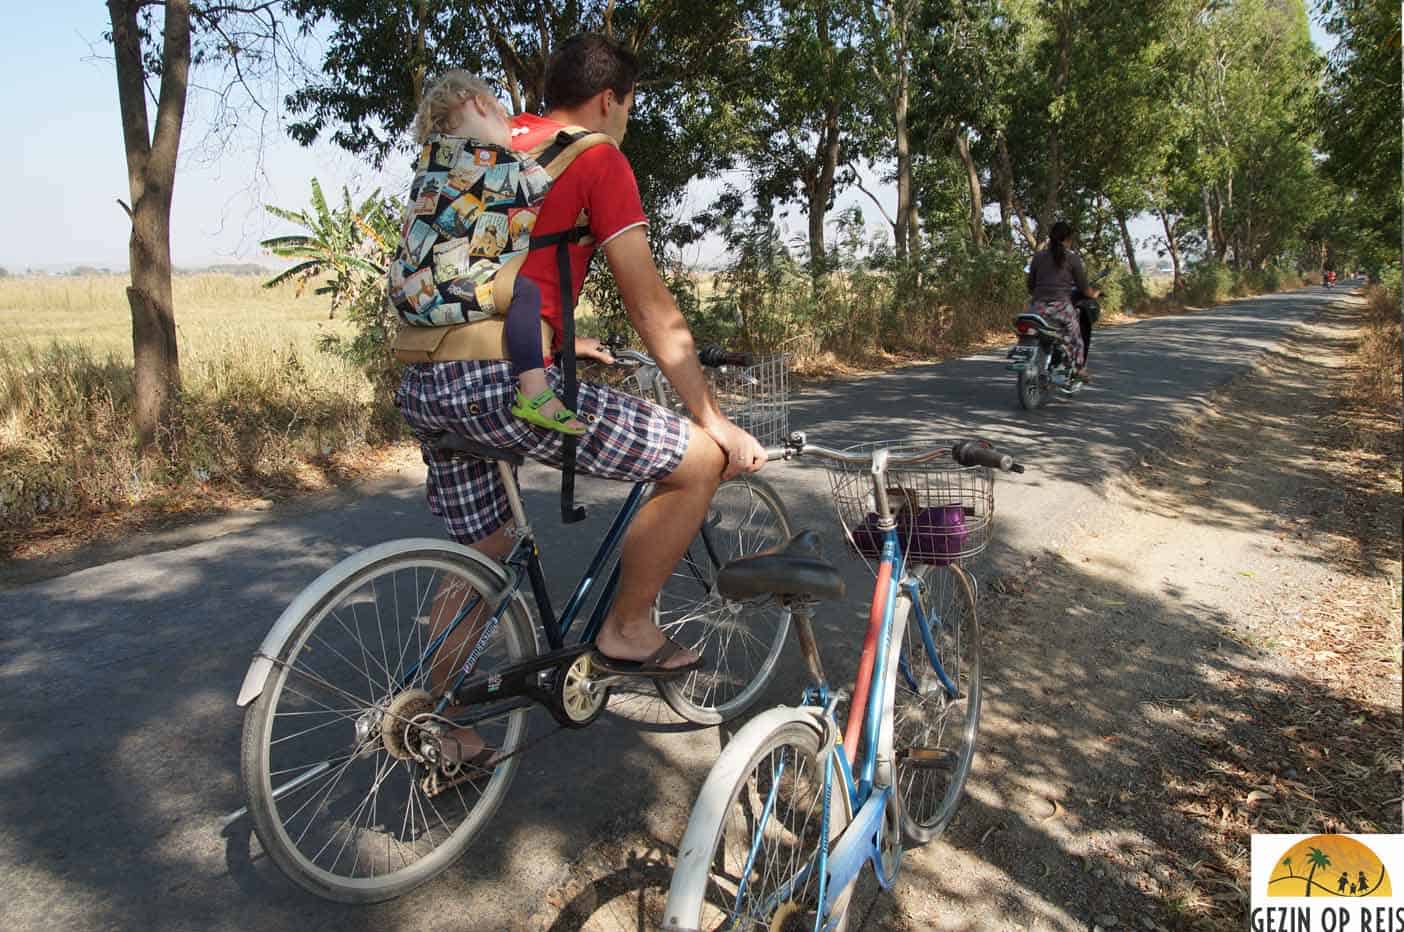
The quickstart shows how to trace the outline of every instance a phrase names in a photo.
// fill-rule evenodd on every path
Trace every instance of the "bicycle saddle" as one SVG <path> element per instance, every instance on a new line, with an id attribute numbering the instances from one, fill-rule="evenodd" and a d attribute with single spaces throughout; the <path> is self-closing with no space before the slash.
<path id="1" fill-rule="evenodd" d="M 804 530 L 795 535 L 788 543 L 778 548 L 729 562 L 718 573 L 718 588 L 724 597 L 737 600 L 766 595 L 775 595 L 783 598 L 842 599 L 846 591 L 844 582 L 837 569 L 822 558 L 817 534 L 811 530 Z"/>
<path id="2" fill-rule="evenodd" d="M 452 455 L 467 456 L 490 461 L 495 460 L 505 461 L 514 466 L 521 466 L 524 461 L 523 455 L 510 451 L 491 447 L 477 442 L 463 435 L 445 431 L 436 436 L 431 445 L 436 449 Z"/>

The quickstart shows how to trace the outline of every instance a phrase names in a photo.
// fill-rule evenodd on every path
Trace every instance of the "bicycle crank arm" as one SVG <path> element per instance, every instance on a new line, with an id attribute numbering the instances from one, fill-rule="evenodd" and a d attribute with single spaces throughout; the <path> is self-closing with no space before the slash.
<path id="1" fill-rule="evenodd" d="M 901 749 L 896 756 L 897 762 L 916 769 L 925 770 L 944 770 L 953 771 L 958 761 L 956 753 L 935 748 L 910 747 Z"/>
<path id="2" fill-rule="evenodd" d="M 592 644 L 581 643 L 543 654 L 494 672 L 476 675 L 459 686 L 454 692 L 449 704 L 464 706 L 488 703 L 525 695 L 549 705 L 549 695 L 538 681 L 540 672 L 558 670 L 571 664 L 582 654 L 594 649 Z"/>

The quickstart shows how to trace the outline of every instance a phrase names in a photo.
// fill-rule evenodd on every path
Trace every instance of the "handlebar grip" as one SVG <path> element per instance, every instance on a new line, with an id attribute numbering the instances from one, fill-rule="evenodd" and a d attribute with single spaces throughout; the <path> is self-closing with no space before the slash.
<path id="1" fill-rule="evenodd" d="M 965 440 L 955 444 L 951 451 L 952 458 L 961 466 L 982 466 L 1008 472 L 1023 473 L 1024 467 L 1015 462 L 1012 456 L 1000 453 L 992 448 L 987 442 L 978 440 Z"/>
<path id="2" fill-rule="evenodd" d="M 728 365 L 746 367 L 754 364 L 753 354 L 741 352 L 729 352 L 714 344 L 709 344 L 698 351 L 699 362 L 704 366 L 713 368 Z"/>

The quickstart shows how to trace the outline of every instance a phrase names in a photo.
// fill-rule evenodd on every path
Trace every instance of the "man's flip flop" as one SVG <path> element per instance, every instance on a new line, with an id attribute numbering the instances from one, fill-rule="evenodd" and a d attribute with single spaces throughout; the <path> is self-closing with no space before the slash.
<path id="1" fill-rule="evenodd" d="M 699 656 L 694 662 L 671 667 L 664 666 L 669 660 L 688 649 L 669 638 L 652 655 L 641 661 L 635 661 L 611 658 L 596 649 L 593 656 L 593 663 L 601 672 L 611 675 L 643 677 L 657 679 L 673 677 L 696 671 L 704 665 L 704 659 Z"/>

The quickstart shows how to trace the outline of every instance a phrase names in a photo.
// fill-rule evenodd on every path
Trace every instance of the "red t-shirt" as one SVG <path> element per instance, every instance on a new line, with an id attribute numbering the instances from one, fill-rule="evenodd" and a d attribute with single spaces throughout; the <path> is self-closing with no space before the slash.
<path id="1" fill-rule="evenodd" d="M 592 241 L 591 245 L 569 244 L 573 292 L 577 299 L 583 286 L 592 253 L 616 235 L 646 222 L 635 177 L 627 158 L 614 146 L 602 143 L 585 150 L 554 183 L 540 207 L 533 231 L 534 237 L 571 229 L 582 210 L 587 211 Z M 519 274 L 529 277 L 541 290 L 543 317 L 555 333 L 555 344 L 559 345 L 562 333 L 562 313 L 555 247 L 536 249 L 529 254 Z M 525 151 L 544 142 L 566 125 L 527 113 L 513 118 L 512 148 Z"/>

